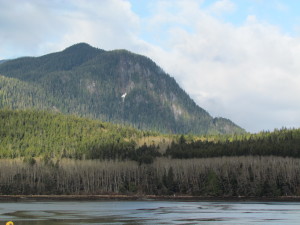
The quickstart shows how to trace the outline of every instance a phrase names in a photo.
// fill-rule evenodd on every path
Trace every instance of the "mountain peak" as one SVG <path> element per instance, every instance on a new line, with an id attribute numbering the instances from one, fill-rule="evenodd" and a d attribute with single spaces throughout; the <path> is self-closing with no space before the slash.
<path id="1" fill-rule="evenodd" d="M 69 47 L 64 50 L 63 51 L 63 52 L 68 53 L 77 53 L 94 52 L 104 52 L 104 50 L 93 47 L 90 45 L 86 43 L 82 42 L 80 43 L 78 43 L 73 45 Z"/>
<path id="2" fill-rule="evenodd" d="M 76 50 L 85 49 L 92 49 L 90 48 L 94 49 L 95 48 L 90 45 L 86 43 L 82 42 L 80 43 L 78 43 L 70 46 L 65 49 L 64 51 L 69 51 L 73 50 L 72 51 Z"/>

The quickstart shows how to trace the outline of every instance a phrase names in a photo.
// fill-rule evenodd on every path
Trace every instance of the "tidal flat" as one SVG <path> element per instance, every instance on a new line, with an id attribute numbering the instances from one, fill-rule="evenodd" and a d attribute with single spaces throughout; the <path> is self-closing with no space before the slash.
<path id="1" fill-rule="evenodd" d="M 300 202 L 236 202 L 214 201 L 154 201 L 150 200 L 138 201 L 128 201 L 111 200 L 107 201 L 32 201 L 0 202 L 0 221 L 14 221 L 16 225 L 62 225 L 95 224 L 199 224 L 205 225 L 236 224 L 254 224 L 258 225 L 267 224 L 285 224 L 289 225 L 294 224 L 299 224 L 300 216 Z"/>

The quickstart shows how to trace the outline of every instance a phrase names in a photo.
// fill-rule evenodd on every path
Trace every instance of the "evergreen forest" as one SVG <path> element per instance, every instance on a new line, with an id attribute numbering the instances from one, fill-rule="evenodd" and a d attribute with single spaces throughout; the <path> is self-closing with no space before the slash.
<path id="1" fill-rule="evenodd" d="M 113 124 L 71 115 L 44 111 L 2 109 L 0 115 L 0 194 L 4 195 L 17 194 L 65 194 L 74 195 L 87 194 L 166 195 L 223 196 L 269 197 L 300 195 L 300 129 L 284 129 L 255 134 L 215 135 L 169 135 L 138 130 L 129 126 Z"/>

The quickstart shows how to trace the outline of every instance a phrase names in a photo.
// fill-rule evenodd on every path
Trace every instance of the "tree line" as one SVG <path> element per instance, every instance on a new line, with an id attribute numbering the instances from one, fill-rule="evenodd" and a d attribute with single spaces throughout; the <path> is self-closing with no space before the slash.
<path id="1" fill-rule="evenodd" d="M 238 157 L 208 158 L 204 159 L 186 159 L 182 160 L 176 159 L 158 158 L 151 164 L 140 164 L 134 161 L 88 160 L 73 160 L 69 159 L 25 161 L 20 159 L 0 159 L 0 194 L 68 194 L 72 195 L 85 194 L 141 194 L 170 195 L 179 194 L 183 195 L 210 196 L 289 196 L 300 195 L 300 159 L 268 156 L 267 157 L 242 156 Z"/>
<path id="2" fill-rule="evenodd" d="M 173 142 L 166 151 L 165 156 L 170 156 L 174 158 L 202 158 L 211 157 L 234 156 L 244 156 L 248 155 L 257 156 L 269 156 L 296 157 L 300 157 L 300 129 L 289 129 L 284 128 L 271 132 L 267 131 L 256 134 L 235 135 L 229 136 L 210 136 L 197 140 L 191 139 L 188 141 L 186 137 L 181 135 L 177 142 Z"/>

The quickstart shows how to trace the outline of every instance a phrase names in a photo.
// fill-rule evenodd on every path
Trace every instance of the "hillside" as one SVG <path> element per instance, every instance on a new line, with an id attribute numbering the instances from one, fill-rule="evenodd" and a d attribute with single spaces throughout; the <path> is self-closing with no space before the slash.
<path id="1" fill-rule="evenodd" d="M 124 160 L 126 159 L 139 160 L 140 152 L 142 147 L 145 149 L 145 146 L 140 146 L 139 142 L 143 141 L 147 142 L 144 138 L 155 134 L 148 132 L 139 131 L 133 128 L 115 125 L 94 120 L 68 115 L 64 115 L 60 113 L 50 113 L 45 111 L 19 110 L 9 110 L 0 110 L 0 158 L 28 158 L 35 157 L 49 158 L 94 159 L 113 159 Z M 146 147 L 146 151 L 153 149 L 155 145 Z M 160 155 L 155 147 L 156 157 Z M 148 155 L 144 150 L 145 155 Z"/>
<path id="2" fill-rule="evenodd" d="M 205 110 L 196 105 L 194 101 L 181 89 L 174 79 L 167 74 L 149 58 L 123 50 L 106 51 L 95 48 L 83 43 L 71 46 L 63 51 L 38 57 L 26 57 L 7 61 L 0 64 L 0 108 L 23 109 L 30 108 L 57 111 L 67 114 L 74 114 L 90 118 L 95 118 L 116 123 L 129 124 L 140 129 L 149 129 L 169 133 L 221 134 L 240 133 L 246 132 L 228 119 L 211 117 Z M 125 94 L 125 98 L 120 97 Z"/>
<path id="3" fill-rule="evenodd" d="M 41 157 L 83 159 L 116 159 L 121 160 L 128 159 L 137 160 L 137 156 L 147 155 L 155 158 L 162 156 L 177 158 L 199 158 L 231 156 L 265 156 L 300 157 L 299 145 L 300 143 L 300 129 L 286 129 L 276 130 L 272 132 L 263 132 L 256 134 L 232 135 L 213 135 L 203 136 L 181 135 L 166 135 L 145 131 L 140 131 L 128 126 L 122 126 L 90 119 L 69 115 L 44 111 L 1 109 L 0 114 L 0 158 Z"/>

